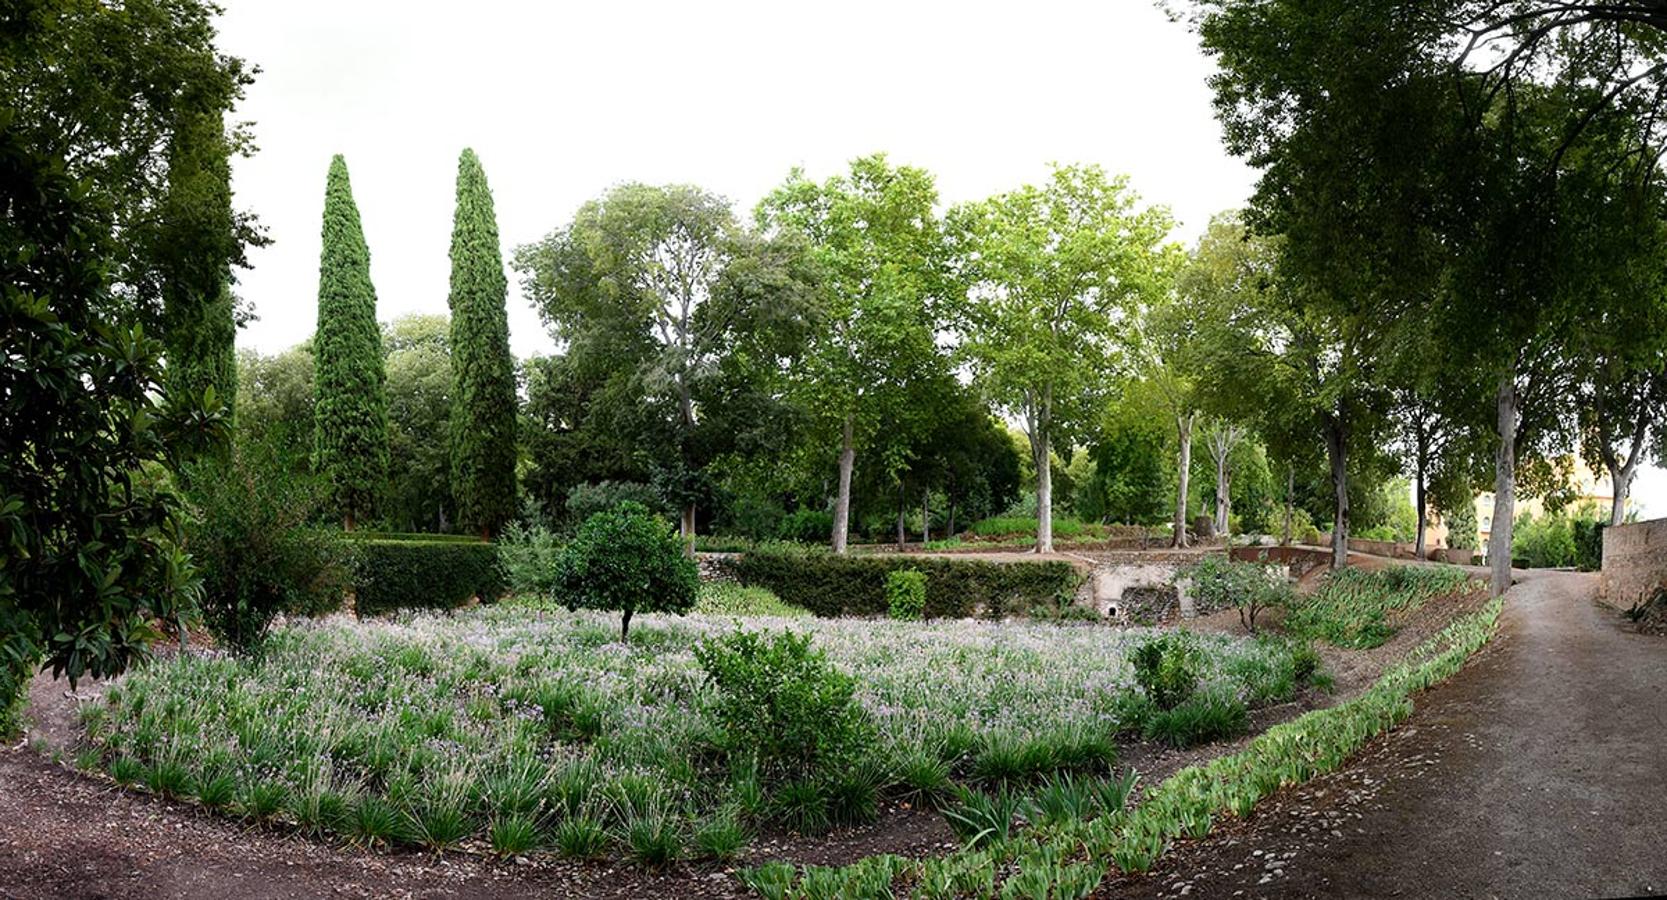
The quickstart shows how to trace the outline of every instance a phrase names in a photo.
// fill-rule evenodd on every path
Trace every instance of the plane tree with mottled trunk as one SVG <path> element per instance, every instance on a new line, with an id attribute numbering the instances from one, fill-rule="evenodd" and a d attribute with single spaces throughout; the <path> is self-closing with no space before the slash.
<path id="1" fill-rule="evenodd" d="M 915 393 L 939 381 L 948 364 L 936 340 L 946 287 L 943 234 L 936 212 L 937 194 L 931 174 L 919 168 L 891 165 L 882 153 L 853 161 L 849 173 L 815 183 L 797 169 L 757 207 L 760 231 L 773 239 L 801 238 L 817 275 L 819 301 L 785 391 L 837 454 L 832 547 L 836 553 L 847 550 L 851 513 L 852 479 L 859 451 L 892 474 L 903 470 L 909 445 L 928 424 L 930 404 L 921 403 Z"/>
<path id="2" fill-rule="evenodd" d="M 1142 207 L 1124 177 L 1110 177 L 1095 166 L 1061 166 L 1042 186 L 1029 186 L 953 210 L 950 217 L 958 264 L 969 288 L 957 322 L 963 340 L 959 350 L 980 389 L 999 408 L 1018 419 L 1028 439 L 1037 474 L 1037 552 L 1052 552 L 1052 504 L 1050 454 L 1056 442 L 1068 442 L 1094 421 L 1110 379 L 1127 365 L 1133 315 L 1167 291 L 1176 254 L 1166 242 L 1173 223 L 1165 208 Z"/>

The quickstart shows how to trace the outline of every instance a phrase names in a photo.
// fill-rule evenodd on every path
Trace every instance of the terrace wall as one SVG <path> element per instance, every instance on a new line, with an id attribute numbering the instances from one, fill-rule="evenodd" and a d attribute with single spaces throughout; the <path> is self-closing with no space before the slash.
<path id="1" fill-rule="evenodd" d="M 1602 599 L 1611 605 L 1626 608 L 1644 598 L 1654 589 L 1667 583 L 1667 518 L 1605 528 L 1603 534 L 1603 559 L 1600 579 Z"/>

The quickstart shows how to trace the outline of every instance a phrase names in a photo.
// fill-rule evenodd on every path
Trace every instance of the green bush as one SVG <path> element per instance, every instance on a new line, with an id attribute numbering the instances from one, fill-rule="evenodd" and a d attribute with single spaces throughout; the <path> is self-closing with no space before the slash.
<path id="1" fill-rule="evenodd" d="M 761 776 L 770 781 L 824 777 L 852 764 L 874 737 L 874 723 L 855 698 L 855 680 L 831 666 L 822 652 L 812 648 L 810 635 L 785 630 L 770 635 L 738 629 L 727 634 L 702 640 L 695 648 L 695 657 L 718 694 L 715 711 L 728 751 L 754 757 Z"/>
<path id="2" fill-rule="evenodd" d="M 397 537 L 354 538 L 356 612 L 361 616 L 377 615 L 400 609 L 455 609 L 477 597 L 486 602 L 495 601 L 505 591 L 505 578 L 496 545 L 476 540 L 433 540 L 427 535 L 416 534 Z"/>
<path id="3" fill-rule="evenodd" d="M 555 533 L 543 525 L 526 526 L 519 522 L 510 522 L 496 542 L 509 591 L 519 595 L 549 596 L 553 593 L 557 559 L 563 544 Z"/>
<path id="4" fill-rule="evenodd" d="M 302 474 L 265 448 L 239 446 L 225 458 L 190 465 L 183 477 L 190 508 L 186 544 L 203 583 L 198 603 L 204 623 L 222 645 L 241 650 L 257 646 L 278 614 L 321 615 L 340 608 L 352 574 L 352 552 L 336 527 L 317 524 L 318 514 L 327 507 L 328 491 L 321 481 Z"/>
<path id="5" fill-rule="evenodd" d="M 831 541 L 833 526 L 833 516 L 829 511 L 806 508 L 801 508 L 784 516 L 780 521 L 777 532 L 780 539 L 810 544 L 824 544 Z"/>
<path id="6" fill-rule="evenodd" d="M 668 523 L 635 502 L 624 502 L 609 511 L 596 513 L 584 522 L 572 542 L 558 554 L 554 584 L 554 598 L 570 609 L 582 608 L 615 611 L 622 613 L 621 640 L 627 637 L 631 618 L 636 611 L 686 613 L 695 606 L 699 575 L 694 561 L 684 556 L 683 545 Z"/>
<path id="7" fill-rule="evenodd" d="M 1234 561 L 1222 556 L 1210 555 L 1178 573 L 1191 581 L 1196 606 L 1201 614 L 1229 608 L 1238 609 L 1242 625 L 1254 633 L 1256 615 L 1269 608 L 1289 606 L 1294 595 L 1292 587 L 1265 566 L 1254 562 Z"/>
<path id="8" fill-rule="evenodd" d="M 1460 503 L 1448 518 L 1447 546 L 1454 549 L 1476 549 L 1479 544 L 1479 533 L 1473 503 Z"/>
<path id="9" fill-rule="evenodd" d="M 920 620 L 924 612 L 926 596 L 926 575 L 914 569 L 904 569 L 889 572 L 886 577 L 886 591 L 889 615 L 892 619 L 905 620 Z"/>
<path id="10" fill-rule="evenodd" d="M 747 553 L 735 563 L 735 575 L 741 582 L 770 588 L 782 600 L 824 617 L 888 615 L 890 607 L 886 591 L 887 576 L 894 570 L 913 569 L 926 576 L 924 618 L 960 618 L 979 614 L 991 618 L 1024 614 L 1035 607 L 1059 607 L 1073 596 L 1083 577 L 1068 563 L 1058 561 L 1010 563 L 894 555 L 840 555 L 777 545 Z"/>
<path id="11" fill-rule="evenodd" d="M 1578 519 L 1573 522 L 1573 536 L 1575 548 L 1574 563 L 1581 571 L 1599 571 L 1602 567 L 1603 533 L 1608 524 L 1596 520 Z"/>
<path id="12" fill-rule="evenodd" d="M 1172 710 L 1193 696 L 1200 682 L 1198 650 L 1185 635 L 1178 633 L 1166 633 L 1149 639 L 1135 648 L 1130 657 L 1135 670 L 1136 681 L 1160 710 Z"/>

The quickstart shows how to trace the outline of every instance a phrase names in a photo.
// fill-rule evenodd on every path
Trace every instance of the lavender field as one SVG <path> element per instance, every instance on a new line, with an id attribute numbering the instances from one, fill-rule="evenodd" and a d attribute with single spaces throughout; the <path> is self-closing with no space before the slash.
<path id="1" fill-rule="evenodd" d="M 611 616 L 504 605 L 445 615 L 406 615 L 390 621 L 299 621 L 276 631 L 257 658 L 197 654 L 155 662 L 122 678 L 85 717 L 99 760 L 117 778 L 255 816 L 275 817 L 366 843 L 405 842 L 437 847 L 484 839 L 506 854 L 544 846 L 575 857 L 618 851 L 651 860 L 664 853 L 733 854 L 756 831 L 782 821 L 799 828 L 872 819 L 888 798 L 907 796 L 926 803 L 964 784 L 1072 770 L 1110 777 L 1119 739 L 1135 737 L 1148 708 L 1127 656 L 1152 633 L 1090 625 L 714 616 L 645 616 L 622 645 Z M 834 668 L 848 675 L 874 728 L 856 775 L 817 795 L 769 783 L 725 753 L 713 714 L 717 694 L 694 657 L 698 641 L 738 629 L 806 632 Z M 1190 635 L 1200 666 L 1201 692 L 1251 706 L 1289 696 L 1296 688 L 1291 644 Z"/>

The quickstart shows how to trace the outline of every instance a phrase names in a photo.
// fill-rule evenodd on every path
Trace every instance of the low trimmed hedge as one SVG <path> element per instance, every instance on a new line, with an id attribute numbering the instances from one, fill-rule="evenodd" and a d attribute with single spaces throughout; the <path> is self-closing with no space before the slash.
<path id="1" fill-rule="evenodd" d="M 782 600 L 824 617 L 855 616 L 887 616 L 890 608 L 886 587 L 888 577 L 893 571 L 916 570 L 926 577 L 924 614 L 925 618 L 998 617 L 1027 613 L 1037 606 L 1055 609 L 1071 600 L 1083 577 L 1070 564 L 1059 561 L 999 563 L 903 555 L 869 556 L 781 550 L 754 550 L 733 563 L 734 576 L 744 584 L 769 588 Z"/>
<path id="2" fill-rule="evenodd" d="M 376 615 L 400 609 L 455 609 L 477 596 L 490 603 L 506 591 L 506 581 L 496 545 L 475 539 L 457 539 L 453 536 L 408 535 L 388 536 L 355 536 L 355 609 L 360 616 Z"/>

